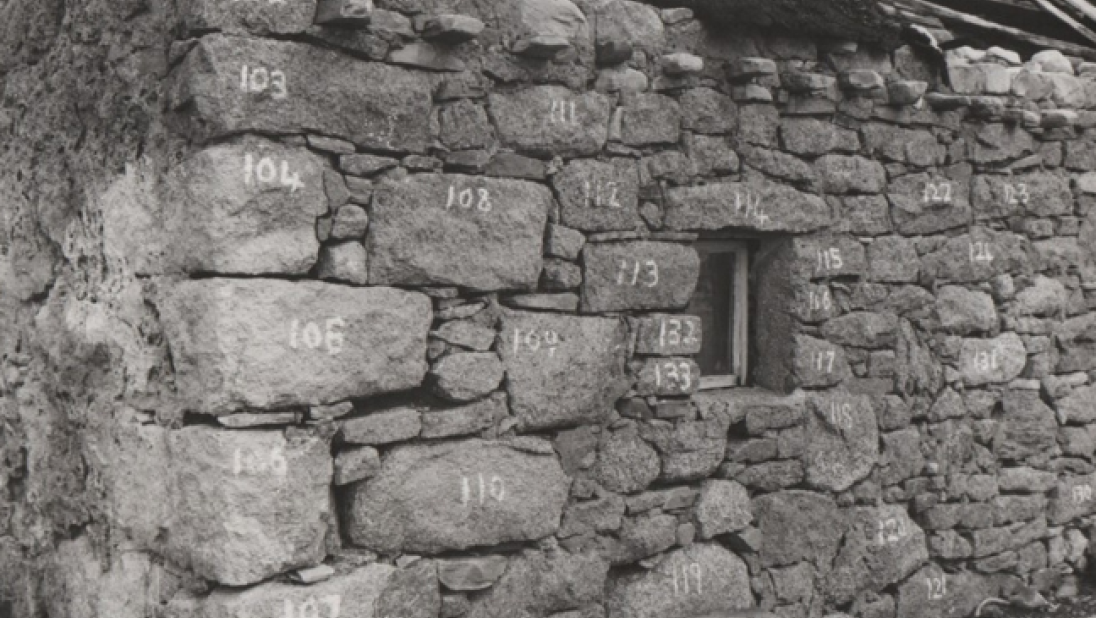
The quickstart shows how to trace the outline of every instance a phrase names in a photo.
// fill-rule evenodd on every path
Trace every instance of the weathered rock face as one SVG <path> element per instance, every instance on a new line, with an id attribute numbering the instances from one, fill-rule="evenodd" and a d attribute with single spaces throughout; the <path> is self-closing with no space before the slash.
<path id="1" fill-rule="evenodd" d="M 516 151 L 536 155 L 548 155 L 581 156 L 594 154 L 602 149 L 608 137 L 610 110 L 610 99 L 600 94 L 590 93 L 580 96 L 561 86 L 538 86 L 513 94 L 492 94 L 489 99 L 489 108 L 503 145 Z"/>
<path id="2" fill-rule="evenodd" d="M 296 43 L 214 35 L 202 38 L 177 69 L 169 94 L 169 104 L 181 113 L 180 125 L 200 139 L 211 139 L 244 131 L 280 134 L 297 134 L 308 130 L 327 135 L 339 135 L 363 147 L 400 152 L 424 152 L 430 140 L 430 86 L 424 75 L 377 63 L 365 63 L 313 46 Z M 341 112 L 347 109 L 356 110 L 352 115 Z"/>
<path id="3" fill-rule="evenodd" d="M 167 611 L 197 618 L 210 618 L 229 615 L 298 615 L 315 611 L 322 615 L 347 616 L 351 618 L 372 618 L 395 604 L 405 615 L 421 618 L 437 615 L 440 607 L 440 596 L 437 591 L 437 577 L 432 566 L 425 568 L 420 563 L 408 569 L 398 569 L 387 565 L 374 563 L 353 571 L 306 587 L 282 583 L 269 583 L 239 591 L 219 590 L 198 602 L 180 600 L 171 603 Z M 408 583 L 418 583 L 421 593 L 414 603 L 393 604 L 393 600 L 399 596 Z"/>
<path id="4" fill-rule="evenodd" d="M 319 244 L 315 232 L 316 218 L 329 210 L 323 183 L 324 162 L 319 157 L 302 149 L 294 149 L 253 137 L 247 137 L 235 142 L 214 146 L 201 151 L 172 170 L 165 179 L 161 201 L 165 205 L 166 231 L 170 266 L 189 272 L 256 275 L 267 274 L 303 275 L 310 270 L 318 258 Z"/>
<path id="5" fill-rule="evenodd" d="M 1045 463 L 1053 454 L 1056 446 L 1057 425 L 1053 411 L 1040 400 L 1036 393 L 1028 392 L 1010 392 L 1002 401 L 1004 414 L 997 426 L 997 430 L 993 439 L 994 454 L 1002 460 L 1022 462 L 1028 459 Z"/>
<path id="6" fill-rule="evenodd" d="M 521 430 L 533 430 L 592 422 L 605 417 L 614 402 L 628 389 L 624 368 L 627 345 L 627 328 L 617 319 L 562 316 L 549 314 L 511 311 L 502 316 L 499 352 L 507 373 L 506 385 L 511 399 L 511 405 Z"/>
<path id="7" fill-rule="evenodd" d="M 426 337 L 432 315 L 428 299 L 421 294 L 382 288 L 358 289 L 318 283 L 212 279 L 180 283 L 165 291 L 159 307 L 168 329 L 167 338 L 172 350 L 180 393 L 188 404 L 205 413 L 221 414 L 242 408 L 271 409 L 328 403 L 357 397 L 412 388 L 420 384 L 426 372 L 425 353 Z"/>
<path id="8" fill-rule="evenodd" d="M 804 461 L 808 484 L 814 487 L 834 491 L 843 491 L 868 475 L 874 467 L 878 458 L 879 432 L 870 398 L 836 391 L 826 396 L 812 398 L 807 405 L 812 414 L 808 415 L 808 431 L 810 436 L 804 455 Z"/>
<path id="9" fill-rule="evenodd" d="M 660 462 L 658 454 L 653 447 L 639 437 L 635 430 L 613 432 L 600 447 L 596 464 L 593 469 L 593 476 L 602 485 L 611 491 L 623 493 L 632 493 L 644 489 L 658 477 L 660 472 Z"/>
<path id="10" fill-rule="evenodd" d="M 849 514 L 851 526 L 845 537 L 845 541 L 826 580 L 828 598 L 838 604 L 850 601 L 859 591 L 868 590 L 877 592 L 888 585 L 900 581 L 921 567 L 929 559 L 924 532 L 912 521 L 904 508 L 895 506 L 853 508 Z"/>
<path id="11" fill-rule="evenodd" d="M 482 590 L 491 587 L 502 575 L 506 570 L 508 563 L 507 558 L 500 556 L 488 556 L 490 557 L 444 560 L 438 561 L 438 578 L 447 589 L 459 591 Z"/>
<path id="12" fill-rule="evenodd" d="M 171 512 L 166 527 L 166 554 L 173 560 L 206 578 L 232 587 L 255 583 L 285 570 L 317 564 L 324 558 L 324 543 L 333 510 L 328 498 L 332 475 L 332 463 L 326 441 L 312 437 L 286 439 L 280 431 L 242 432 L 221 431 L 203 427 L 192 427 L 170 433 L 168 441 L 171 463 Z"/>
<path id="13" fill-rule="evenodd" d="M 561 220 L 563 224 L 576 229 L 594 232 L 635 229 L 641 224 L 638 211 L 639 176 L 636 163 L 629 159 L 615 159 L 607 163 L 588 160 L 577 160 L 570 163 L 552 180 L 561 202 Z"/>
<path id="14" fill-rule="evenodd" d="M 900 586 L 896 602 L 898 618 L 958 618 L 971 615 L 985 599 L 993 596 L 993 588 L 991 583 L 985 579 L 967 572 L 947 573 L 935 566 L 926 566 Z"/>
<path id="15" fill-rule="evenodd" d="M 545 616 L 559 612 L 569 612 L 599 601 L 603 594 L 609 563 L 595 553 L 572 553 L 562 552 L 546 553 L 527 551 L 512 559 L 506 572 L 498 582 L 472 603 L 467 615 L 471 618 L 502 618 L 506 616 Z"/>
<path id="16" fill-rule="evenodd" d="M 656 425 L 652 423 L 640 427 L 640 435 L 657 449 L 661 455 L 662 467 L 660 478 L 666 481 L 677 482 L 707 477 L 715 471 L 721 460 L 726 448 L 728 420 L 725 416 L 716 416 L 707 420 L 683 421 L 671 425 L 667 423 Z"/>
<path id="17" fill-rule="evenodd" d="M 639 241 L 637 242 L 590 244 L 583 249 L 584 279 L 582 290 L 582 311 L 589 313 L 595 313 L 650 309 L 656 310 L 677 309 L 686 305 L 695 288 L 699 272 L 699 259 L 694 249 L 679 244 Z"/>
<path id="18" fill-rule="evenodd" d="M 739 531 L 747 527 L 753 519 L 748 492 L 745 487 L 733 481 L 713 480 L 704 482 L 697 508 L 698 531 L 701 538 L 708 539 L 720 534 Z"/>
<path id="19" fill-rule="evenodd" d="M 1070 189 L 1068 177 L 1047 173 L 1034 173 L 1007 178 L 991 176 L 977 176 L 972 189 L 972 200 L 976 217 L 980 219 L 987 218 L 1004 217 L 1028 213 L 1039 216 L 1057 216 L 1066 215 L 1072 212 L 1073 195 Z"/>
<path id="20" fill-rule="evenodd" d="M 540 275 L 543 234 L 552 201 L 550 193 L 544 187 L 521 181 L 485 179 L 460 175 L 411 176 L 402 181 L 383 183 L 377 187 L 370 213 L 370 228 L 366 244 L 369 257 L 370 283 L 377 285 L 454 285 L 481 290 L 534 288 Z"/>
<path id="21" fill-rule="evenodd" d="M 800 233 L 811 232 L 827 226 L 832 220 L 830 208 L 822 198 L 775 183 L 724 183 L 693 187 L 674 188 L 668 192 L 667 209 L 665 224 L 671 230 L 712 230 L 730 227 L 749 230 Z"/>
<path id="22" fill-rule="evenodd" d="M 267 6 L 244 2 L 236 2 L 227 4 L 209 0 L 186 0 L 180 3 L 181 22 L 191 31 L 206 31 L 215 30 L 228 33 L 249 33 L 262 35 L 299 33 L 308 29 L 312 24 L 316 11 L 316 4 L 315 0 L 292 3 L 271 3 Z"/>
<path id="23" fill-rule="evenodd" d="M 1089 387 L 1078 389 L 1068 396 L 1059 401 L 1057 405 L 1057 412 L 1063 422 L 1076 423 L 1086 423 L 1096 422 L 1096 387 Z"/>
<path id="24" fill-rule="evenodd" d="M 1020 337 L 1014 333 L 1006 333 L 994 339 L 963 339 L 960 355 L 960 369 L 965 383 L 969 385 L 980 385 L 990 383 L 1006 383 L 1019 376 L 1027 361 L 1026 350 Z"/>
<path id="25" fill-rule="evenodd" d="M 754 604 L 745 563 L 737 556 L 717 544 L 697 544 L 671 552 L 652 570 L 611 579 L 608 588 L 607 615 L 611 617 L 625 616 L 650 617 L 660 616 L 672 611 L 683 616 L 694 616 L 750 608 Z"/>
<path id="26" fill-rule="evenodd" d="M 377 477 L 349 487 L 346 517 L 346 533 L 353 543 L 382 552 L 408 551 L 434 554 L 448 550 L 543 538 L 558 529 L 569 484 L 555 457 L 521 451 L 502 443 L 469 440 L 430 446 L 399 447 L 386 456 Z"/>
<path id="27" fill-rule="evenodd" d="M 783 566 L 807 560 L 820 569 L 828 569 L 837 553 L 839 545 L 848 524 L 848 517 L 832 499 L 817 493 L 802 491 L 783 491 L 754 498 L 752 506 L 755 520 L 761 532 L 763 543 L 759 552 L 762 564 L 766 566 Z"/>

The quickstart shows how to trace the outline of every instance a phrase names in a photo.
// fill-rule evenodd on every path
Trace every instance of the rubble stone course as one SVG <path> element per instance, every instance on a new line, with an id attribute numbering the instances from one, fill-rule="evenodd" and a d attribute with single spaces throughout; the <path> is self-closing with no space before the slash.
<path id="1" fill-rule="evenodd" d="M 1058 53 L 1027 60 L 1005 49 L 949 53 L 955 90 L 940 87 L 911 49 L 703 24 L 691 11 L 622 0 L 91 1 L 81 9 L 11 0 L 0 12 L 14 21 L 0 33 L 0 205 L 0 615 L 135 618 L 629 618 L 735 616 L 744 609 L 782 618 L 967 618 L 985 597 L 1067 593 L 1089 565 L 1096 501 L 1096 71 Z M 744 386 L 702 373 L 704 344 L 721 335 L 704 312 L 715 281 L 705 254 L 724 240 L 748 247 L 749 376 Z"/>

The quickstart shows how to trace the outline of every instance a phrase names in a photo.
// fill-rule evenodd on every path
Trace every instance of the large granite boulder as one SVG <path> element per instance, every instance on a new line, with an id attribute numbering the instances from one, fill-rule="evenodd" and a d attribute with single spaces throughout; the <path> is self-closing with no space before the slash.
<path id="1" fill-rule="evenodd" d="M 960 370 L 964 383 L 970 386 L 998 383 L 1006 383 L 1018 377 L 1027 363 L 1027 352 L 1023 342 L 1019 336 L 1012 332 L 1008 332 L 992 339 L 963 339 L 960 352 Z"/>
<path id="2" fill-rule="evenodd" d="M 713 230 L 731 227 L 760 231 L 776 231 L 792 233 L 812 232 L 828 226 L 832 221 L 831 209 L 821 197 L 800 192 L 788 186 L 775 183 L 754 181 L 743 183 L 715 183 L 703 186 L 670 188 L 667 193 L 665 226 L 672 230 Z"/>
<path id="3" fill-rule="evenodd" d="M 877 463 L 879 452 L 879 431 L 871 400 L 868 396 L 832 391 L 825 394 L 812 397 L 808 400 L 808 432 L 810 436 L 803 457 L 807 483 L 812 487 L 832 491 L 843 491 L 869 475 Z"/>
<path id="4" fill-rule="evenodd" d="M 845 535 L 844 542 L 833 564 L 833 571 L 826 577 L 824 589 L 827 600 L 837 605 L 852 601 L 862 590 L 877 592 L 889 585 L 899 582 L 920 568 L 929 559 L 925 534 L 909 516 L 904 506 L 889 505 L 878 507 L 856 507 L 848 511 L 851 526 Z"/>
<path id="5" fill-rule="evenodd" d="M 974 283 L 989 281 L 992 277 L 1002 274 L 1024 274 L 1031 270 L 1030 244 L 1024 237 L 1008 232 L 997 232 L 983 228 L 975 228 L 971 233 L 949 238 L 941 247 L 923 257 L 923 276 L 943 282 Z"/>
<path id="6" fill-rule="evenodd" d="M 370 224 L 366 242 L 370 283 L 377 285 L 419 285 L 458 286 L 480 290 L 535 288 L 541 273 L 543 237 L 549 211 L 552 207 L 552 196 L 547 188 L 524 181 L 484 178 L 452 174 L 412 175 L 402 180 L 383 182 L 376 189 L 370 213 Z"/>
<path id="7" fill-rule="evenodd" d="M 430 300 L 423 294 L 386 288 L 353 288 L 316 282 L 204 279 L 168 285 L 158 303 L 176 371 L 176 384 L 182 398 L 197 411 L 219 415 L 243 408 L 266 410 L 331 403 L 354 398 L 418 387 L 426 373 L 426 340 L 432 317 Z"/>
<path id="8" fill-rule="evenodd" d="M 492 94 L 489 98 L 489 109 L 498 131 L 500 140 L 505 147 L 524 153 L 543 156 L 565 156 L 570 157 L 596 154 L 601 151 L 607 141 L 611 108 L 610 98 L 594 92 L 578 96 L 563 86 L 544 85 L 529 88 L 510 94 Z"/>
<path id="9" fill-rule="evenodd" d="M 506 572 L 496 584 L 473 600 L 465 618 L 510 618 L 519 617 L 538 618 L 585 607 L 601 601 L 609 564 L 604 558 L 594 553 L 569 553 L 562 551 L 549 553 L 526 551 L 511 559 Z"/>
<path id="10" fill-rule="evenodd" d="M 420 561 L 407 569 L 400 569 L 381 563 L 374 563 L 308 586 L 271 582 L 245 589 L 221 589 L 200 600 L 175 600 L 168 605 L 168 615 L 192 618 L 220 618 L 230 616 L 283 616 L 297 618 L 303 616 L 320 616 L 324 618 L 381 618 L 393 611 L 409 618 L 436 618 L 440 609 L 440 595 L 433 565 Z"/>
<path id="11" fill-rule="evenodd" d="M 752 507 L 754 517 L 761 534 L 760 561 L 766 567 L 791 565 L 803 561 L 809 561 L 819 569 L 828 570 L 836 555 L 847 526 L 848 514 L 840 509 L 832 498 L 818 493 L 798 490 L 791 490 L 762 495 L 753 500 Z"/>
<path id="12" fill-rule="evenodd" d="M 988 577 L 967 571 L 945 572 L 936 565 L 927 565 L 899 586 L 896 605 L 896 618 L 966 618 L 973 615 L 982 601 L 995 595 L 996 587 Z"/>
<path id="13" fill-rule="evenodd" d="M 624 367 L 629 342 L 626 324 L 619 319 L 568 316 L 556 314 L 508 311 L 502 315 L 499 352 L 507 373 L 506 387 L 510 396 L 510 404 L 520 431 L 533 430 L 597 422 L 610 412 L 613 404 L 629 389 Z"/>
<path id="14" fill-rule="evenodd" d="M 385 553 L 412 552 L 435 554 L 449 550 L 544 538 L 558 530 L 570 483 L 555 456 L 529 452 L 503 443 L 474 440 L 397 447 L 384 458 L 380 472 L 374 478 L 350 486 L 346 498 L 345 533 L 353 544 Z"/>
<path id="15" fill-rule="evenodd" d="M 325 556 L 325 540 L 333 514 L 330 496 L 332 461 L 326 439 L 299 435 L 289 438 L 278 431 L 235 431 L 195 426 L 169 432 L 170 474 L 170 518 L 166 524 L 166 555 L 174 562 L 205 578 L 231 587 L 252 584 L 290 569 L 318 564 Z"/>
<path id="16" fill-rule="evenodd" d="M 164 180 L 161 199 L 164 211 L 169 266 L 188 272 L 253 275 L 269 274 L 304 275 L 313 267 L 319 254 L 319 242 L 316 235 L 316 218 L 328 212 L 328 203 L 323 184 L 324 161 L 305 149 L 292 148 L 256 137 L 250 136 L 201 150 L 170 170 Z"/>
<path id="17" fill-rule="evenodd" d="M 696 544 L 670 552 L 653 569 L 624 574 L 610 579 L 607 589 L 606 600 L 608 618 L 657 618 L 670 615 L 685 618 L 718 614 L 751 608 L 754 604 L 747 567 L 743 560 L 719 544 Z"/>
<path id="18" fill-rule="evenodd" d="M 379 63 L 368 63 L 316 46 L 292 42 L 214 34 L 202 37 L 173 73 L 168 91 L 168 105 L 177 112 L 176 127 L 203 141 L 237 133 L 298 134 L 308 131 L 326 135 L 338 135 L 366 148 L 400 152 L 425 152 L 431 141 L 431 86 L 427 75 Z"/>
<path id="19" fill-rule="evenodd" d="M 640 310 L 670 310 L 686 307 L 693 293 L 699 276 L 699 256 L 693 247 L 672 243 L 645 241 L 587 244 L 582 252 L 584 281 L 582 287 L 581 310 L 586 313 L 595 313 Z"/>
<path id="20" fill-rule="evenodd" d="M 975 177 L 971 195 L 976 218 L 982 219 L 1029 215 L 1042 216 L 1061 216 L 1073 213 L 1073 197 L 1068 176 L 1044 172 L 1037 172 L 1018 176 L 979 175 Z"/>
<path id="21" fill-rule="evenodd" d="M 576 160 L 569 163 L 560 173 L 553 177 L 553 185 L 560 199 L 561 207 L 560 211 L 561 223 L 572 228 L 592 232 L 620 230 L 632 230 L 642 225 L 638 211 L 639 172 L 637 163 L 631 159 L 618 158 L 605 162 L 590 160 Z"/>

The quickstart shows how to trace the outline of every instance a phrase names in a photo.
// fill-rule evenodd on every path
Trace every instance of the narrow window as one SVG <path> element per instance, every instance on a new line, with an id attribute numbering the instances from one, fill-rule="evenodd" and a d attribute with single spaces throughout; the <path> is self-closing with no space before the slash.
<path id="1" fill-rule="evenodd" d="M 700 275 L 696 289 L 686 313 L 700 317 L 702 324 L 702 347 L 695 360 L 700 366 L 702 377 L 700 384 L 702 390 L 746 385 L 747 376 L 749 283 L 749 253 L 747 244 L 739 241 L 703 240 L 695 244 L 700 257 Z"/>

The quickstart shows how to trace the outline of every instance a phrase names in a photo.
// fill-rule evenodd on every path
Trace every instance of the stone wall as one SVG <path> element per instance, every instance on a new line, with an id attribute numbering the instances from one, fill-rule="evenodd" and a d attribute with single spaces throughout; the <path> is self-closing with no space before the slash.
<path id="1" fill-rule="evenodd" d="M 905 47 L 889 53 L 860 44 L 708 28 L 686 10 L 660 10 L 625 0 L 384 0 L 369 12 L 323 0 L 89 4 L 9 3 L 0 5 L 17 24 L 3 38 L 3 244 L 0 422 L 0 611 L 19 616 L 375 618 L 689 618 L 759 608 L 787 618 L 845 613 L 860 618 L 968 617 L 986 597 L 1069 594 L 1088 561 L 1096 479 L 1096 110 L 1096 66 L 1045 53 L 1026 63 L 1002 49 L 953 56 L 955 93 L 936 93 L 933 74 Z M 657 336 L 691 301 L 700 273 L 696 242 L 715 233 L 751 244 L 752 376 L 749 387 L 698 391 L 697 339 Z"/>

